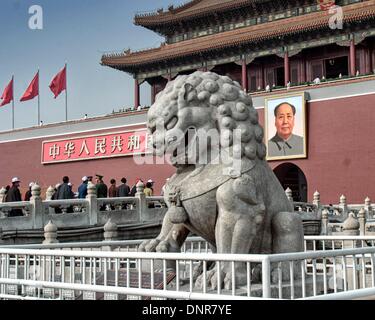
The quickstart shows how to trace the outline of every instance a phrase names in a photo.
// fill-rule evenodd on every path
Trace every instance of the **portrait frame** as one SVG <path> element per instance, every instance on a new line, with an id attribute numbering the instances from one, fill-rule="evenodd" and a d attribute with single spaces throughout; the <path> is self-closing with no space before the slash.
<path id="1" fill-rule="evenodd" d="M 267 151 L 266 160 L 269 161 L 277 160 L 298 159 L 307 158 L 307 136 L 306 105 L 306 92 L 294 92 L 296 93 L 291 93 L 275 95 L 265 98 L 264 116 L 265 132 L 264 136 L 265 138 L 265 143 Z M 276 149 L 273 144 L 274 143 L 277 131 L 275 123 L 275 117 L 274 112 L 275 108 L 283 102 L 289 103 L 295 106 L 296 112 L 294 118 L 294 126 L 292 133 L 295 138 L 294 140 L 296 145 L 295 147 L 297 150 L 295 154 L 284 155 L 280 153 L 284 152 L 280 148 L 280 144 L 276 142 L 278 149 Z M 293 149 L 294 145 L 292 144 L 288 144 L 288 148 Z M 293 150 L 289 151 L 293 153 Z"/>

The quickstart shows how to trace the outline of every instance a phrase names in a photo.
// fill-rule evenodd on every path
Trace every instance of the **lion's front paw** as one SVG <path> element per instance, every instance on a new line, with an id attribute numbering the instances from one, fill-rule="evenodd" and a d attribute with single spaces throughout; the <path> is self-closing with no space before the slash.
<path id="1" fill-rule="evenodd" d="M 160 241 L 160 242 L 156 247 L 156 251 L 159 252 L 169 252 L 170 250 L 170 245 L 168 241 Z"/>
<path id="2" fill-rule="evenodd" d="M 143 241 L 139 247 L 138 246 L 138 251 L 141 252 L 156 252 L 156 249 L 160 242 L 161 241 L 157 239 L 153 239 L 151 240 L 147 240 Z"/>

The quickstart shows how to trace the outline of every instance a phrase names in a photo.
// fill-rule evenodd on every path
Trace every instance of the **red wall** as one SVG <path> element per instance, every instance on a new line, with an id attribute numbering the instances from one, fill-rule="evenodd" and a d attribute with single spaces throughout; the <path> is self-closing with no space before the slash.
<path id="1" fill-rule="evenodd" d="M 363 203 L 366 195 L 375 201 L 375 141 L 374 137 L 375 125 L 375 94 L 349 98 L 308 103 L 307 110 L 308 158 L 288 161 L 298 166 L 305 174 L 308 185 L 309 202 L 315 190 L 320 191 L 322 203 L 338 203 L 341 194 L 345 194 L 349 203 Z M 104 175 L 104 180 L 108 185 L 110 179 L 115 178 L 119 184 L 121 177 L 125 176 L 131 186 L 137 176 L 145 180 L 152 178 L 155 182 L 155 194 L 159 194 L 165 179 L 174 173 L 174 168 L 168 165 L 140 165 L 135 164 L 132 157 L 124 157 L 43 165 L 41 163 L 41 148 L 43 140 L 54 140 L 52 138 L 5 143 L 0 144 L 0 186 L 8 184 L 13 176 L 18 176 L 22 181 L 21 185 L 23 194 L 30 181 L 38 181 L 43 189 L 43 194 L 49 185 L 54 185 L 61 181 L 62 176 L 69 175 L 76 191 L 83 175 L 94 175 L 98 173 Z M 274 168 L 284 162 L 278 161 L 273 161 L 269 164 Z M 264 110 L 260 108 L 259 113 L 262 125 L 264 120 L 263 114 Z M 121 131 L 117 128 L 110 130 L 103 130 L 98 133 Z M 137 127 L 126 127 L 127 131 Z M 80 136 L 75 134 L 62 137 Z"/>
<path id="2" fill-rule="evenodd" d="M 348 203 L 364 203 L 364 199 L 368 196 L 375 201 L 375 141 L 374 137 L 375 109 L 375 95 L 366 95 L 357 97 L 309 103 L 307 105 L 308 117 L 307 121 L 308 125 L 307 131 L 308 135 L 308 158 L 288 161 L 298 166 L 304 173 L 307 180 L 309 201 L 311 201 L 313 194 L 316 190 L 320 191 L 322 203 L 339 203 L 339 198 L 343 193 L 347 198 Z M 284 162 L 278 161 L 273 161 L 269 163 L 273 169 Z M 262 124 L 264 123 L 264 110 L 260 108 L 259 113 Z"/>
<path id="3" fill-rule="evenodd" d="M 17 176 L 21 181 L 21 191 L 23 196 L 28 187 L 29 182 L 33 181 L 37 181 L 42 188 L 42 196 L 44 197 L 47 188 L 61 182 L 63 176 L 68 175 L 73 186 L 73 190 L 76 192 L 81 181 L 82 176 L 100 174 L 104 176 L 104 182 L 109 186 L 109 182 L 111 178 L 116 179 L 118 186 L 122 177 L 126 177 L 130 186 L 133 185 L 137 177 L 142 178 L 144 182 L 150 178 L 155 181 L 154 191 L 155 195 L 159 195 L 166 178 L 170 176 L 175 172 L 174 168 L 168 165 L 158 165 L 157 170 L 151 165 L 144 165 L 140 166 L 135 163 L 132 157 L 120 157 L 109 159 L 103 159 L 61 163 L 44 165 L 41 164 L 41 153 L 42 141 L 47 140 L 54 140 L 53 136 L 47 138 L 19 141 L 0 144 L 0 185 L 5 186 L 10 183 L 12 177 Z M 58 138 L 65 139 L 65 138 L 109 132 L 117 132 L 122 130 L 120 128 L 98 131 L 90 133 L 68 135 Z M 130 130 L 140 128 L 140 127 L 127 127 L 123 130 Z"/>

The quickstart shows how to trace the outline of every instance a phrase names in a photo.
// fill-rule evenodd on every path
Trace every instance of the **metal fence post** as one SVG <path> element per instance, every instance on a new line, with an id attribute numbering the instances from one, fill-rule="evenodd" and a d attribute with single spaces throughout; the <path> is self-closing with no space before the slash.
<path id="1" fill-rule="evenodd" d="M 41 189 L 39 185 L 38 184 L 34 184 L 31 189 L 31 192 L 32 196 L 30 199 L 30 203 L 32 206 L 32 219 L 33 227 L 34 229 L 38 229 L 43 228 L 44 213 L 44 209 L 43 202 L 41 196 Z"/>
<path id="2" fill-rule="evenodd" d="M 99 212 L 98 208 L 98 204 L 96 192 L 96 186 L 90 181 L 89 180 L 87 189 L 88 193 L 86 197 L 86 199 L 88 202 L 88 206 L 89 222 L 90 226 L 95 225 L 97 225 L 98 221 L 98 212 Z"/>
<path id="3" fill-rule="evenodd" d="M 269 257 L 265 257 L 262 262 L 262 284 L 263 294 L 263 298 L 271 298 L 271 265 Z"/>
<path id="4" fill-rule="evenodd" d="M 146 197 L 144 193 L 144 186 L 143 182 L 139 181 L 136 186 L 137 191 L 135 195 L 138 200 L 138 204 L 137 208 L 139 217 L 139 221 L 142 222 L 144 221 L 144 217 L 147 209 Z"/>

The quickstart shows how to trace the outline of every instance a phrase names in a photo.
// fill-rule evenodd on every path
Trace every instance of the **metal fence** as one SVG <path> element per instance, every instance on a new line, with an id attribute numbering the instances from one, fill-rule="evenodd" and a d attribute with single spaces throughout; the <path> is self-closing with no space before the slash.
<path id="1" fill-rule="evenodd" d="M 336 235 L 334 236 L 304 236 L 304 245 L 305 251 L 330 250 L 342 249 L 349 248 L 356 248 L 375 247 L 375 236 L 356 236 Z"/>
<path id="2" fill-rule="evenodd" d="M 306 252 L 265 255 L 255 255 L 213 254 L 204 240 L 200 238 L 189 238 L 181 253 L 149 253 L 135 252 L 142 241 L 121 241 L 18 246 L 14 247 L 0 247 L 0 298 L 5 299 L 168 299 L 329 299 L 367 298 L 374 295 L 375 281 L 374 237 L 305 237 Z M 213 277 L 211 282 L 222 283 L 225 276 L 219 272 L 215 273 L 215 266 L 220 270 L 223 265 L 230 269 L 226 288 L 219 286 L 213 289 L 208 280 Z M 242 284 L 238 282 L 238 267 L 246 271 Z M 347 249 L 346 241 L 353 243 L 357 247 Z M 200 286 L 196 286 L 197 280 L 201 273 Z"/>

